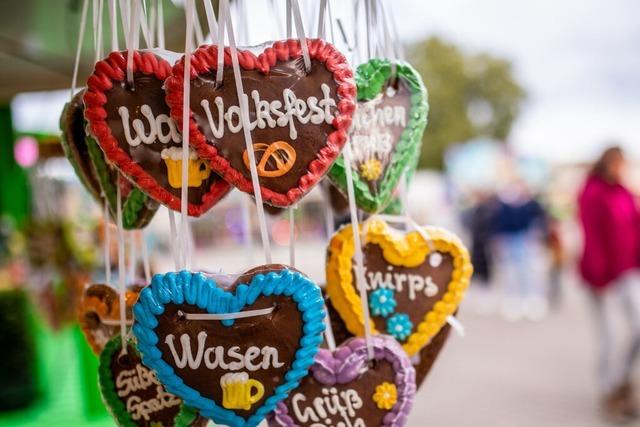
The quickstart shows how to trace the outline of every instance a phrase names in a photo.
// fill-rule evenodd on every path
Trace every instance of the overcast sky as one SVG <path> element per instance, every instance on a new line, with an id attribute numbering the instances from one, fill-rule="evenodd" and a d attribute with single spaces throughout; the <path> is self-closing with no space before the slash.
<path id="1" fill-rule="evenodd" d="M 617 139 L 640 156 L 640 24 L 640 1 L 636 0 L 443 0 L 439 1 L 401 0 L 394 11 L 404 39 L 413 40 L 433 34 L 439 34 L 472 50 L 486 50 L 513 60 L 517 74 L 529 93 L 525 109 L 513 132 L 511 142 L 523 152 L 559 160 L 587 159 L 596 154 L 606 139 Z"/>
<path id="2" fill-rule="evenodd" d="M 471 51 L 487 51 L 512 60 L 518 77 L 529 94 L 523 113 L 516 125 L 510 142 L 522 153 L 560 161 L 586 160 L 596 155 L 605 140 L 616 139 L 640 156 L 640 0 L 386 0 L 397 20 L 401 39 L 408 43 L 433 35 L 439 35 Z M 247 0 L 251 17 L 251 43 L 271 39 L 278 33 L 266 0 Z M 16 126 L 28 127 L 34 116 L 28 109 L 16 117 Z M 344 0 L 333 0 L 335 15 L 339 15 L 349 3 Z M 302 0 L 303 4 L 314 5 L 317 0 Z M 68 97 L 66 93 L 57 97 L 59 103 Z M 55 130 L 57 119 L 52 119 L 51 127 Z M 32 103 L 27 99 L 23 99 L 22 105 Z"/>

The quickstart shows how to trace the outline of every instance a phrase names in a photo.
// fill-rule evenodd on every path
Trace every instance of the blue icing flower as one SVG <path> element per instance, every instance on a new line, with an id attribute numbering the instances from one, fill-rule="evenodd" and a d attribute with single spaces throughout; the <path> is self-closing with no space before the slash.
<path id="1" fill-rule="evenodd" d="M 370 294 L 369 300 L 369 304 L 372 316 L 379 316 L 386 317 L 390 315 L 395 309 L 397 303 L 395 299 L 393 291 L 390 289 L 380 288 Z"/>
<path id="2" fill-rule="evenodd" d="M 387 332 L 398 340 L 403 341 L 407 339 L 411 333 L 413 328 L 413 324 L 410 319 L 408 315 L 404 313 L 399 313 L 390 317 L 387 322 Z"/>

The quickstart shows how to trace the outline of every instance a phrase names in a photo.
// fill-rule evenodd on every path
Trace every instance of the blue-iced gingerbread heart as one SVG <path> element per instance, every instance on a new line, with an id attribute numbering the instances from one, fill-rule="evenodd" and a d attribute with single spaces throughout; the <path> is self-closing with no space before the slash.
<path id="1" fill-rule="evenodd" d="M 217 423 L 233 427 L 250 427 L 258 425 L 299 383 L 307 374 L 322 339 L 325 311 L 319 287 L 301 273 L 280 265 L 267 265 L 251 270 L 230 283 L 229 276 L 217 276 L 185 271 L 154 276 L 150 286 L 143 290 L 134 309 L 135 323 L 133 328 L 144 363 L 156 371 L 158 377 L 168 390 Z"/>

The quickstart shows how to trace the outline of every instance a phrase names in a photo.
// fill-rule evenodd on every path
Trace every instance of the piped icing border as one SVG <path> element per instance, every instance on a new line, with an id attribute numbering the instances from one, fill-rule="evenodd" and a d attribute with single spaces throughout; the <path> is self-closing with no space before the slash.
<path id="1" fill-rule="evenodd" d="M 402 346 L 410 357 L 417 353 L 437 334 L 447 321 L 447 317 L 454 314 L 463 298 L 473 271 L 468 251 L 457 237 L 443 229 L 432 227 L 424 227 L 424 231 L 431 237 L 430 242 L 426 242 L 419 232 L 412 231 L 399 238 L 393 235 L 392 230 L 383 220 L 371 219 L 361 226 L 363 237 L 363 245 L 370 243 L 378 245 L 382 248 L 384 259 L 395 266 L 414 267 L 422 264 L 431 252 L 430 243 L 433 250 L 450 254 L 453 258 L 453 271 L 451 279 L 447 286 L 447 291 L 428 313 Z M 360 298 L 352 275 L 354 248 L 352 227 L 348 225 L 339 230 L 331 240 L 328 251 L 328 259 L 326 268 L 327 284 L 326 290 L 334 306 L 343 319 L 349 331 L 358 336 L 364 335 L 364 320 Z M 373 333 L 378 332 L 372 322 Z"/>
<path id="2" fill-rule="evenodd" d="M 408 122 L 395 148 L 391 162 L 380 182 L 380 187 L 377 194 L 372 193 L 367 183 L 361 179 L 359 173 L 353 173 L 353 178 L 356 202 L 360 208 L 370 213 L 377 213 L 384 209 L 392 200 L 393 194 L 406 168 L 409 175 L 413 173 L 419 157 L 423 134 L 427 126 L 429 107 L 427 90 L 418 72 L 409 63 L 402 61 L 396 61 L 392 62 L 387 59 L 373 59 L 360 65 L 356 71 L 356 81 L 358 92 L 358 101 L 365 101 L 373 99 L 381 92 L 392 76 L 394 65 L 398 77 L 406 83 L 411 93 L 411 107 L 408 113 Z M 345 195 L 347 186 L 344 157 L 340 156 L 329 171 L 329 177 Z"/>
<path id="3" fill-rule="evenodd" d="M 137 427 L 138 425 L 132 418 L 130 413 L 127 411 L 125 403 L 118 396 L 115 387 L 111 365 L 114 355 L 121 352 L 122 348 L 122 340 L 119 334 L 109 340 L 105 347 L 100 355 L 99 374 L 99 384 L 102 398 L 119 427 Z M 174 421 L 174 427 L 189 427 L 198 417 L 197 411 L 187 406 L 183 403 Z M 137 351 L 136 347 L 129 342 L 128 351 Z"/>
<path id="4" fill-rule="evenodd" d="M 155 370 L 160 381 L 166 386 L 167 390 L 181 398 L 189 405 L 199 410 L 202 415 L 212 419 L 217 423 L 233 427 L 255 427 L 294 389 L 298 386 L 300 380 L 307 375 L 323 338 L 325 310 L 320 288 L 307 277 L 296 271 L 284 269 L 265 274 L 256 274 L 248 284 L 239 284 L 233 293 L 220 289 L 213 279 L 202 274 L 185 271 L 154 276 L 151 285 L 143 290 L 134 308 L 135 321 L 133 331 L 145 364 Z M 283 381 L 248 420 L 237 415 L 233 411 L 222 407 L 212 400 L 203 396 L 196 390 L 186 385 L 169 365 L 161 359 L 162 353 L 157 347 L 158 337 L 154 330 L 158 324 L 157 318 L 163 314 L 167 304 L 191 304 L 214 314 L 240 312 L 244 306 L 253 304 L 260 296 L 290 296 L 297 304 L 303 323 L 303 334 L 293 362 Z"/>
<path id="5" fill-rule="evenodd" d="M 385 417 L 381 427 L 398 427 L 405 424 L 410 412 L 416 390 L 415 375 L 415 370 L 410 360 L 396 341 L 392 338 L 381 335 L 371 337 L 375 361 L 387 361 L 392 365 L 395 372 L 394 382 L 397 390 L 397 401 Z M 322 348 L 318 353 L 311 371 L 317 381 L 325 385 L 346 384 L 351 382 L 358 377 L 370 361 L 365 340 L 357 337 L 346 341 L 333 352 Z M 285 403 L 280 401 L 272 417 L 276 425 L 287 427 L 296 427 L 297 425 L 289 412 Z"/>
<path id="6" fill-rule="evenodd" d="M 344 55 L 331 44 L 321 39 L 306 39 L 311 60 L 323 63 L 328 71 L 332 73 L 337 86 L 338 112 L 332 123 L 334 131 L 327 136 L 327 143 L 319 152 L 316 158 L 307 165 L 307 172 L 300 177 L 296 187 L 291 188 L 285 193 L 276 192 L 261 185 L 260 189 L 264 201 L 275 206 L 284 207 L 292 205 L 311 189 L 325 174 L 337 158 L 347 140 L 347 132 L 351 124 L 351 118 L 355 108 L 356 87 L 353 81 L 353 73 Z M 254 190 L 251 179 L 247 179 L 241 172 L 233 168 L 228 160 L 219 155 L 217 149 L 208 143 L 205 136 L 198 126 L 190 110 L 189 134 L 190 143 L 197 151 L 200 157 L 209 161 L 211 169 L 244 192 L 253 194 Z M 258 56 L 247 50 L 238 50 L 238 65 L 244 70 L 256 70 L 268 75 L 271 67 L 277 63 L 302 57 L 301 42 L 297 38 L 275 42 Z M 166 80 L 167 95 L 166 100 L 171 109 L 171 115 L 181 129 L 182 124 L 184 57 L 174 67 L 171 76 Z M 217 70 L 218 49 L 216 45 L 206 45 L 196 49 L 191 58 L 191 81 L 200 75 Z M 231 53 L 230 48 L 224 48 L 224 67 L 232 67 Z"/>
<path id="7" fill-rule="evenodd" d="M 96 63 L 94 71 L 87 81 L 87 90 L 84 96 L 85 108 L 85 116 L 89 123 L 89 129 L 109 160 L 115 164 L 123 173 L 145 192 L 159 202 L 176 211 L 180 211 L 180 198 L 176 196 L 158 184 L 156 180 L 126 153 L 119 145 L 117 140 L 112 134 L 106 121 L 107 113 L 104 107 L 107 101 L 107 93 L 115 83 L 123 82 L 126 78 L 127 56 L 127 51 L 109 53 L 108 57 Z M 150 51 L 135 51 L 133 55 L 133 73 L 139 72 L 148 75 L 153 75 L 159 80 L 164 82 L 171 72 L 171 64 L 167 61 Z M 217 179 L 212 184 L 208 192 L 203 196 L 201 204 L 188 203 L 188 215 L 193 216 L 200 216 L 218 202 L 231 188 L 228 183 L 221 179 Z"/>

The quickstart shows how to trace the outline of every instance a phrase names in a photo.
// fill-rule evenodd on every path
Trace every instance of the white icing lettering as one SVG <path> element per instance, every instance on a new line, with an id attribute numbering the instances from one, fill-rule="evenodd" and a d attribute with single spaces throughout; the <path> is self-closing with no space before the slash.
<path id="1" fill-rule="evenodd" d="M 148 145 L 157 141 L 166 144 L 172 141 L 176 143 L 181 142 L 182 138 L 178 131 L 174 121 L 167 114 L 159 114 L 157 117 L 153 115 L 153 111 L 149 105 L 143 104 L 140 108 L 140 112 L 146 121 L 136 118 L 130 123 L 130 115 L 129 110 L 126 106 L 121 106 L 117 109 L 122 121 L 123 132 L 125 139 L 130 146 L 134 147 L 139 146 L 141 142 Z M 163 133 L 163 125 L 168 128 L 168 133 Z M 145 122 L 149 130 L 147 134 L 145 131 Z M 131 129 L 133 129 L 135 136 L 133 136 Z"/>
<path id="2" fill-rule="evenodd" d="M 282 95 L 282 101 L 278 100 L 267 101 L 260 98 L 260 93 L 256 90 L 251 91 L 251 98 L 254 108 L 256 120 L 250 123 L 251 131 L 257 127 L 260 129 L 280 127 L 289 127 L 289 137 L 293 140 L 297 139 L 298 133 L 296 127 L 296 121 L 301 124 L 311 123 L 317 125 L 324 123 L 331 124 L 334 119 L 332 112 L 337 106 L 336 102 L 331 96 L 331 88 L 324 82 L 321 86 L 323 98 L 319 100 L 312 96 L 305 100 L 297 98 L 295 92 L 289 88 L 284 88 Z M 217 114 L 212 113 L 210 100 L 204 99 L 200 102 L 214 138 L 219 139 L 224 136 L 225 126 L 230 133 L 239 133 L 242 129 L 242 123 L 239 106 L 235 105 L 229 106 L 225 109 L 224 100 L 218 95 L 213 101 Z M 244 95 L 248 105 L 248 96 Z"/>
<path id="3" fill-rule="evenodd" d="M 173 358 L 175 366 L 179 369 L 189 368 L 193 370 L 199 369 L 202 363 L 210 370 L 218 368 L 231 371 L 247 370 L 252 372 L 261 369 L 267 370 L 273 368 L 282 368 L 285 364 L 279 360 L 279 354 L 276 348 L 269 346 L 260 347 L 252 346 L 243 351 L 239 346 L 234 346 L 227 349 L 223 346 L 213 346 L 205 348 L 207 334 L 204 330 L 197 334 L 197 351 L 194 358 L 191 343 L 191 338 L 187 333 L 180 336 L 181 354 L 179 354 L 175 346 L 175 335 L 171 334 L 166 336 L 165 341 Z"/>

